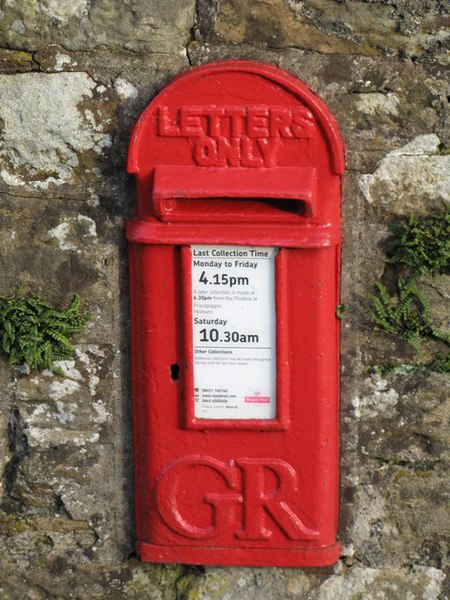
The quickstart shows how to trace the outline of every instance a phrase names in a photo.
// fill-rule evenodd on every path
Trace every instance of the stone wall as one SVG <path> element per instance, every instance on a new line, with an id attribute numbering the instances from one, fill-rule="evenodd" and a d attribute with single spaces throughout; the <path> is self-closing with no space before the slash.
<path id="1" fill-rule="evenodd" d="M 423 214 L 449 200 L 449 96 L 446 46 L 449 36 L 449 6 L 445 0 L 264 0 L 4 0 L 0 4 L 0 295 L 13 290 L 19 280 L 54 304 L 65 305 L 77 291 L 93 318 L 77 342 L 75 357 L 63 365 L 68 375 L 64 380 L 50 371 L 28 373 L 0 361 L 0 597 L 4 600 L 84 599 L 89 598 L 172 600 L 358 600 L 449 600 L 450 582 L 445 577 L 450 549 L 449 448 L 449 375 L 398 369 L 382 377 L 372 366 L 418 362 L 414 350 L 372 329 L 364 309 L 364 295 L 385 269 L 384 245 L 390 221 L 411 211 Z M 141 564 L 133 554 L 133 495 L 128 286 L 124 222 L 134 213 L 134 182 L 124 172 L 131 125 L 156 93 L 179 71 L 215 60 L 239 58 L 274 64 L 303 79 L 326 102 L 338 120 L 347 146 L 347 170 L 344 192 L 345 239 L 342 296 L 349 309 L 343 321 L 341 508 L 340 535 L 344 552 L 338 564 L 326 569 L 214 568 Z M 438 322 L 444 324 L 450 293 L 448 278 L 441 276 L 423 281 Z"/>

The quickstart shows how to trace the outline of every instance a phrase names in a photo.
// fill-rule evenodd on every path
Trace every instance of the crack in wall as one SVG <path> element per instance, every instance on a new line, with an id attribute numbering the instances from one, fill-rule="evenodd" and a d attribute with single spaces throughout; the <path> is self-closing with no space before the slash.
<path id="1" fill-rule="evenodd" d="M 9 508 L 19 508 L 23 505 L 20 497 L 14 495 L 14 488 L 20 467 L 29 452 L 28 440 L 24 430 L 24 426 L 20 412 L 18 408 L 13 408 L 10 413 L 10 417 L 8 425 L 8 445 L 11 455 L 11 457 L 5 467 L 3 475 L 3 482 L 6 498 L 2 504 L 10 505 Z"/>

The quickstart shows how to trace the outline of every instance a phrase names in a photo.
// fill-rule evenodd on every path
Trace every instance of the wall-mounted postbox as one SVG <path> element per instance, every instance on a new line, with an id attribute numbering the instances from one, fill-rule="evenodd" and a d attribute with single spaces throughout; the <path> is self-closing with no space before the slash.
<path id="1" fill-rule="evenodd" d="M 338 508 L 338 447 L 339 325 L 336 315 L 339 292 L 341 179 L 344 169 L 343 145 L 335 122 L 324 103 L 298 79 L 276 68 L 251 62 L 229 61 L 195 68 L 175 78 L 145 109 L 132 135 L 128 170 L 137 177 L 138 212 L 127 228 L 131 256 L 132 328 L 138 555 L 145 561 L 272 566 L 317 566 L 335 563 L 340 553 L 336 539 Z"/>

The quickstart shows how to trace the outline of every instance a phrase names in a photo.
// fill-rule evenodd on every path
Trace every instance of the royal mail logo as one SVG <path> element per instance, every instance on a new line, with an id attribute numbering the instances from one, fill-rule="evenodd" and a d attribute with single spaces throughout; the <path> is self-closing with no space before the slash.
<path id="1" fill-rule="evenodd" d="M 156 504 L 161 518 L 172 531 L 186 538 L 199 539 L 210 539 L 231 531 L 238 540 L 268 540 L 273 537 L 275 530 L 280 531 L 290 540 L 307 540 L 316 539 L 320 533 L 304 524 L 296 503 L 298 488 L 298 477 L 295 469 L 284 460 L 275 458 L 242 458 L 223 462 L 209 456 L 182 456 L 168 465 L 159 478 L 156 487 Z M 197 488 L 195 494 L 186 493 L 186 484 L 194 482 Z M 208 524 L 199 527 L 195 519 L 201 510 L 201 521 L 209 520 Z M 214 489 L 207 489 L 208 485 L 214 480 Z M 197 497 L 197 501 L 192 499 L 193 494 Z M 277 483 L 274 489 L 274 479 Z M 211 471 L 215 477 L 211 478 Z"/>
<path id="2" fill-rule="evenodd" d="M 270 402 L 270 397 L 256 395 L 254 396 L 245 396 L 244 398 L 244 402 L 246 403 L 259 404 L 269 404 Z"/>
<path id="3" fill-rule="evenodd" d="M 157 135 L 164 137 L 192 139 L 192 157 L 199 166 L 214 167 L 271 167 L 277 164 L 279 150 L 284 140 L 310 140 L 317 135 L 317 127 L 312 113 L 305 107 L 290 109 L 285 107 L 261 105 L 245 106 L 182 106 L 172 112 L 167 105 L 159 105 L 157 113 Z"/>

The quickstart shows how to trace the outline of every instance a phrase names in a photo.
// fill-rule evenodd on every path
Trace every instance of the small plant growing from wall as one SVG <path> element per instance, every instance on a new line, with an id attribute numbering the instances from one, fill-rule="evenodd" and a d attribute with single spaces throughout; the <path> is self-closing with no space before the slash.
<path id="1" fill-rule="evenodd" d="M 450 373 L 450 334 L 436 326 L 432 320 L 429 299 L 420 287 L 421 278 L 425 276 L 434 276 L 450 273 L 450 209 L 447 207 L 440 211 L 422 218 L 412 215 L 394 224 L 391 229 L 392 234 L 388 241 L 388 256 L 387 261 L 393 272 L 393 288 L 391 292 L 380 280 L 374 282 L 376 292 L 367 294 L 369 300 L 368 313 L 374 328 L 410 344 L 421 357 L 424 342 L 434 341 L 447 350 L 436 350 L 428 368 L 441 372 Z"/>
<path id="2" fill-rule="evenodd" d="M 80 313 L 80 297 L 76 294 L 67 308 L 60 310 L 46 303 L 36 293 L 25 293 L 19 288 L 10 296 L 0 295 L 0 350 L 7 358 L 10 366 L 27 364 L 31 370 L 51 369 L 55 361 L 73 358 L 74 347 L 70 338 L 82 331 L 90 317 L 89 313 Z M 54 368 L 55 372 L 60 375 L 65 375 L 60 369 Z"/>

